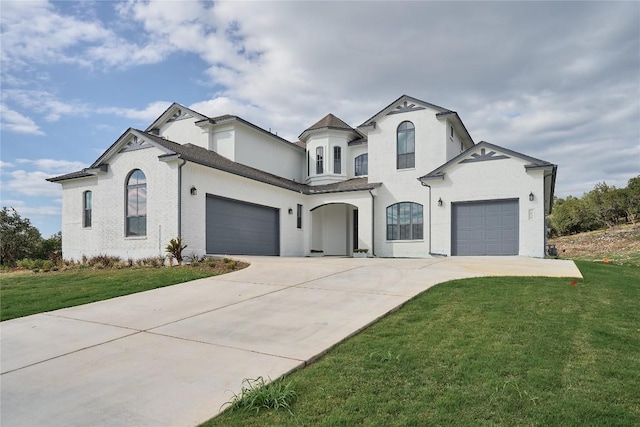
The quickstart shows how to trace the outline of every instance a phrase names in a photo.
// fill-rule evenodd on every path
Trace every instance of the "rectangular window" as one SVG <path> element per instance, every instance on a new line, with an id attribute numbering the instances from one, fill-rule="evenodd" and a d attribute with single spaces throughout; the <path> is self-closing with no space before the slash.
<path id="1" fill-rule="evenodd" d="M 368 154 L 363 154 L 361 155 L 356 157 L 355 160 L 355 176 L 359 176 L 368 175 Z"/>
<path id="2" fill-rule="evenodd" d="M 454 130 L 453 126 L 450 126 L 450 137 L 453 138 L 454 136 Z"/>
<path id="3" fill-rule="evenodd" d="M 303 205 L 299 204 L 297 206 L 297 228 L 300 229 L 302 228 L 302 206 Z"/>
<path id="4" fill-rule="evenodd" d="M 324 173 L 323 168 L 323 158 L 324 156 L 323 151 L 323 147 L 317 147 L 316 150 L 316 174 L 322 174 Z"/>
<path id="5" fill-rule="evenodd" d="M 92 223 L 92 191 L 85 191 L 83 198 L 83 226 L 86 228 L 91 227 Z"/>
<path id="6" fill-rule="evenodd" d="M 334 174 L 341 174 L 341 147 L 334 147 L 333 153 L 334 155 Z"/>

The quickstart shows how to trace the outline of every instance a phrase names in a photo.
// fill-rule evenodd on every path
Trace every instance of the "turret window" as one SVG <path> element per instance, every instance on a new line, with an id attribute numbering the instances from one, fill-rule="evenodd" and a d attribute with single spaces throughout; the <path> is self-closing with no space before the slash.
<path id="1" fill-rule="evenodd" d="M 333 151 L 334 157 L 334 174 L 341 174 L 341 168 L 342 164 L 341 159 L 341 147 L 336 146 Z"/>
<path id="2" fill-rule="evenodd" d="M 323 174 L 324 172 L 324 152 L 323 147 L 317 147 L 316 150 L 316 174 Z"/>

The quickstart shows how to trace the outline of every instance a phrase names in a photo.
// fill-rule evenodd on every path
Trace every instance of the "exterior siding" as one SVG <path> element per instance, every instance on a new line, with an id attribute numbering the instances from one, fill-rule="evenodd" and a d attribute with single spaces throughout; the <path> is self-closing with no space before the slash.
<path id="1" fill-rule="evenodd" d="M 188 163 L 183 167 L 182 190 L 183 206 L 182 210 L 183 238 L 188 247 L 185 253 L 203 256 L 206 252 L 206 223 L 205 212 L 206 194 L 214 195 L 280 209 L 280 256 L 304 256 L 307 239 L 305 233 L 309 220 L 308 200 L 302 195 L 298 193 L 192 163 Z M 296 218 L 296 210 L 297 204 L 303 204 L 303 229 L 297 229 Z M 194 185 L 197 189 L 197 195 L 191 197 L 189 189 Z M 293 214 L 287 213 L 291 207 Z"/>
<path id="2" fill-rule="evenodd" d="M 63 258 L 79 260 L 83 255 L 89 257 L 101 254 L 115 255 L 125 258 L 137 259 L 154 256 L 164 256 L 164 248 L 170 239 L 177 236 L 177 162 L 167 163 L 158 161 L 158 156 L 165 153 L 154 148 L 132 151 L 117 154 L 109 161 L 109 171 L 94 178 L 73 180 L 63 183 Z M 147 180 L 147 235 L 143 237 L 125 237 L 125 182 L 129 173 L 135 169 L 140 169 L 145 173 Z M 93 198 L 93 219 L 91 229 L 83 229 L 82 224 L 82 192 L 86 190 L 91 190 Z"/>
<path id="3" fill-rule="evenodd" d="M 432 188 L 431 204 L 432 216 L 432 253 L 451 255 L 451 204 L 456 202 L 473 201 L 484 201 L 502 199 L 519 199 L 519 256 L 543 257 L 545 233 L 544 219 L 543 184 L 543 171 L 525 171 L 526 162 L 516 158 L 450 165 L 443 180 L 429 181 Z M 529 201 L 529 192 L 534 192 L 534 201 Z M 436 202 L 440 197 L 443 201 L 443 206 L 439 207 Z M 428 194 L 428 187 L 423 191 Z"/>
<path id="4" fill-rule="evenodd" d="M 302 170 L 300 167 L 304 160 L 304 151 L 293 144 L 289 144 L 273 137 L 262 134 L 254 129 L 242 125 L 238 125 L 235 131 L 235 161 L 239 163 L 259 169 L 298 182 L 302 182 Z"/>
<path id="5" fill-rule="evenodd" d="M 208 135 L 199 127 L 195 125 L 197 118 L 188 118 L 180 120 L 172 121 L 167 123 L 160 128 L 160 134 L 170 140 L 182 144 L 190 143 L 204 148 L 208 148 Z"/>

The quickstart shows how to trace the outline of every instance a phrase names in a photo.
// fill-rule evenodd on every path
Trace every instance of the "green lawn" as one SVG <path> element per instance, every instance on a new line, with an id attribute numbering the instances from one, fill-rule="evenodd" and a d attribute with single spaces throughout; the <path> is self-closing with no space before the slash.
<path id="1" fill-rule="evenodd" d="M 187 267 L 173 267 L 171 268 L 145 268 L 102 270 L 76 270 L 65 272 L 32 274 L 28 273 L 0 275 L 0 321 L 28 315 L 97 301 L 171 285 L 213 275 L 210 270 Z"/>
<path id="2" fill-rule="evenodd" d="M 342 343 L 312 365 L 289 376 L 297 396 L 291 407 L 292 414 L 284 410 L 227 411 L 203 426 L 329 425 L 333 426 L 494 425 L 638 426 L 640 422 L 640 268 L 582 262 L 577 262 L 585 278 L 572 287 L 570 279 L 540 278 L 483 278 L 452 281 L 434 287 L 356 336 Z"/>

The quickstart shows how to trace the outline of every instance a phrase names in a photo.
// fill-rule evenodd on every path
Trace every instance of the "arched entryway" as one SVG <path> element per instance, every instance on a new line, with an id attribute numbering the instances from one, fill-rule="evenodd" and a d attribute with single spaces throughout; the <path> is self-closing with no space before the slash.
<path id="1" fill-rule="evenodd" d="M 358 248 L 359 244 L 359 239 L 358 235 L 359 231 L 358 207 L 347 203 L 328 203 L 316 207 L 311 210 L 312 229 L 311 238 L 311 250 L 322 250 L 324 255 L 333 256 L 348 256 L 353 253 L 353 249 Z"/>

